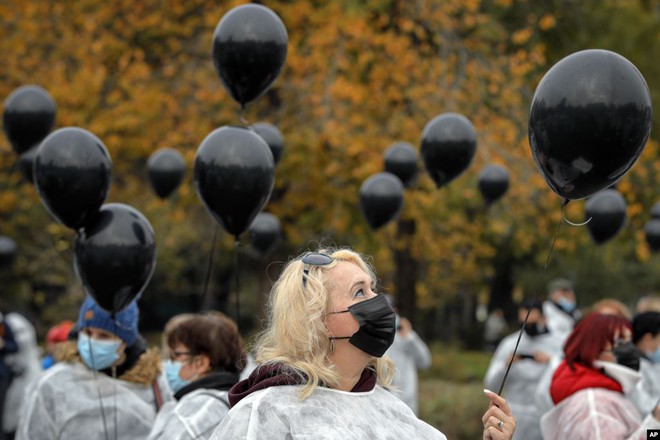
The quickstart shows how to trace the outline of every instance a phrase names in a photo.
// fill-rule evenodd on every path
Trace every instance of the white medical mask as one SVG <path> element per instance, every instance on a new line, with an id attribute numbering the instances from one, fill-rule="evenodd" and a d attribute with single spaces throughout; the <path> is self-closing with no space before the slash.
<path id="1" fill-rule="evenodd" d="M 122 344 L 122 340 L 118 339 L 104 340 L 99 340 L 92 338 L 81 332 L 78 336 L 78 351 L 83 361 L 90 369 L 97 370 L 103 370 L 113 365 L 119 358 L 118 350 Z"/>
<path id="2" fill-rule="evenodd" d="M 557 302 L 558 305 L 565 311 L 569 313 L 573 312 L 575 310 L 576 306 L 575 302 L 569 300 L 565 298 L 560 298 Z"/>
<path id="3" fill-rule="evenodd" d="M 165 363 L 165 369 L 166 377 L 171 389 L 174 393 L 178 392 L 179 390 L 190 384 L 193 380 L 185 380 L 180 377 L 180 371 L 183 365 L 181 361 L 175 361 L 167 360 Z"/>
<path id="4" fill-rule="evenodd" d="M 641 375 L 639 372 L 620 364 L 599 360 L 595 360 L 592 365 L 596 368 L 602 368 L 606 375 L 614 379 L 622 386 L 624 394 L 628 394 L 634 390 L 636 385 L 641 379 Z"/>

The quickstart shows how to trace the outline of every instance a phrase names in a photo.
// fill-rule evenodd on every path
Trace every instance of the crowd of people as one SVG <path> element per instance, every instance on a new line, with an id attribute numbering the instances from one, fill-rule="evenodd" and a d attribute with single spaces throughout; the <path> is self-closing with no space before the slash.
<path id="1" fill-rule="evenodd" d="M 431 366 L 431 351 L 398 309 L 392 296 L 375 293 L 376 274 L 365 258 L 349 249 L 328 249 L 301 254 L 287 263 L 271 291 L 265 328 L 246 348 L 234 320 L 217 311 L 176 315 L 164 326 L 161 350 L 149 348 L 139 332 L 139 307 L 135 301 L 121 311 L 108 312 L 88 296 L 82 303 L 76 322 L 64 321 L 48 331 L 43 358 L 37 345 L 34 327 L 17 312 L 0 316 L 0 388 L 4 405 L 1 434 L 6 439 L 272 439 L 283 438 L 366 439 L 385 438 L 445 439 L 444 434 L 419 418 L 418 371 Z M 484 439 L 645 439 L 647 430 L 660 429 L 660 308 L 653 297 L 641 299 L 633 316 L 624 304 L 606 298 L 581 314 L 572 282 L 559 278 L 549 284 L 547 301 L 523 300 L 518 307 L 520 330 L 503 337 L 503 311 L 494 311 L 496 320 L 486 325 L 487 332 L 496 329 L 499 337 L 484 337 L 486 347 L 495 350 L 484 380 L 484 412 L 481 421 Z M 501 397 L 496 391 L 507 376 Z"/>

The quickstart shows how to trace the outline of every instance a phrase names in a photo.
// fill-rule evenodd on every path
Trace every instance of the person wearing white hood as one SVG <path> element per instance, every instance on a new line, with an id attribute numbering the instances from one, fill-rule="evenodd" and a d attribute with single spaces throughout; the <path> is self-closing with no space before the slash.
<path id="1" fill-rule="evenodd" d="M 632 334 L 630 323 L 621 316 L 592 313 L 579 322 L 567 339 L 564 349 L 565 357 L 553 375 L 550 391 L 555 407 L 541 417 L 541 428 L 544 439 L 601 440 L 647 439 L 646 433 L 648 429 L 660 429 L 660 407 L 656 406 L 652 413 L 643 418 L 628 397 L 641 375 L 634 369 L 639 367 L 638 351 L 631 342 Z"/>
<path id="2" fill-rule="evenodd" d="M 12 329 L 18 349 L 16 353 L 5 355 L 5 362 L 13 372 L 14 376 L 7 392 L 3 415 L 3 429 L 6 437 L 12 438 L 17 426 L 25 395 L 30 387 L 39 376 L 42 370 L 39 347 L 37 343 L 35 327 L 22 315 L 15 312 L 10 312 L 4 318 Z"/>
<path id="3" fill-rule="evenodd" d="M 513 360 L 506 384 L 503 390 L 508 399 L 513 414 L 517 420 L 517 428 L 513 439 L 528 440 L 539 440 L 541 436 L 539 421 L 541 414 L 535 403 L 534 390 L 539 380 L 551 365 L 551 360 L 559 356 L 561 352 L 561 340 L 557 338 L 547 329 L 540 302 L 532 299 L 526 299 L 519 306 L 519 320 L 521 325 L 529 311 L 529 316 L 520 340 L 520 344 L 514 357 L 513 353 L 519 334 L 519 330 L 504 338 L 495 351 L 484 379 L 485 388 L 496 390 L 500 387 L 509 363 Z"/>
<path id="4" fill-rule="evenodd" d="M 650 311 L 636 315 L 633 319 L 632 323 L 633 335 L 633 342 L 643 354 L 640 363 L 640 373 L 642 377 L 631 396 L 632 400 L 642 414 L 647 414 L 652 411 L 660 398 L 660 312 Z"/>
<path id="5" fill-rule="evenodd" d="M 548 283 L 547 289 L 548 293 L 548 300 L 543 303 L 543 312 L 546 319 L 549 330 L 556 336 L 562 338 L 562 343 L 572 330 L 577 320 L 581 319 L 582 313 L 576 308 L 576 297 L 573 284 L 570 280 L 563 278 L 556 278 Z"/>

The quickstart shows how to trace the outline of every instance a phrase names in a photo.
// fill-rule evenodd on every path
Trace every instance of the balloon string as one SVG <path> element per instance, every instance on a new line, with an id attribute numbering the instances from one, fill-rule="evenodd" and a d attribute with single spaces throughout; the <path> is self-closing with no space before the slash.
<path id="1" fill-rule="evenodd" d="M 501 395 L 507 378 L 516 354 L 525 327 L 528 321 L 532 308 L 530 307 L 527 312 L 524 320 L 519 331 L 518 337 L 512 354 L 510 359 L 503 379 L 497 395 Z M 538 279 L 537 284 L 540 286 L 543 280 L 545 274 L 558 236 L 562 225 L 561 219 L 558 225 L 549 251 L 547 255 L 545 263 Z M 532 304 L 536 303 L 538 297 L 538 293 L 535 294 L 532 301 Z M 566 202 L 562 205 L 562 209 L 568 203 Z M 534 291 L 538 292 L 538 290 Z"/>
<path id="2" fill-rule="evenodd" d="M 235 243 L 234 252 L 234 271 L 235 275 L 236 297 L 236 321 L 237 329 L 240 334 L 240 324 L 239 326 L 240 318 L 240 288 L 238 267 L 238 253 L 240 242 L 237 236 Z"/>
<path id="3" fill-rule="evenodd" d="M 563 220 L 567 223 L 572 226 L 577 227 L 583 226 L 589 223 L 592 219 L 592 217 L 591 217 L 584 222 L 582 223 L 575 223 L 568 220 L 566 216 L 565 210 L 566 204 L 567 206 L 570 201 L 569 199 L 564 199 L 563 203 L 562 204 L 561 209 Z"/>
<path id="4" fill-rule="evenodd" d="M 203 291 L 200 302 L 200 310 L 204 309 L 204 304 L 206 296 L 211 275 L 214 256 L 219 228 L 219 224 L 217 222 L 215 225 L 212 241 L 211 249 L 209 254 L 206 273 L 204 286 Z"/>
<path id="5" fill-rule="evenodd" d="M 91 338 L 88 334 L 88 347 L 90 354 L 92 366 L 92 370 L 94 381 L 96 385 L 102 418 L 102 422 L 104 431 L 104 437 L 109 440 L 108 427 L 107 428 L 106 417 L 102 397 L 101 389 L 98 380 L 97 370 L 95 369 L 96 363 L 94 359 L 94 354 L 91 342 Z M 86 320 L 86 327 L 90 327 L 89 321 L 90 320 Z M 79 330 L 82 331 L 83 329 Z"/>

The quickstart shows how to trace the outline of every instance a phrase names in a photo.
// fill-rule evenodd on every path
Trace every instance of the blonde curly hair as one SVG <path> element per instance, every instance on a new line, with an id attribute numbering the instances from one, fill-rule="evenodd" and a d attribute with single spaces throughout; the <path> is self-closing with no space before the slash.
<path id="1" fill-rule="evenodd" d="M 334 387 L 339 385 L 341 377 L 335 366 L 329 359 L 330 343 L 328 330 L 325 325 L 324 319 L 330 310 L 331 302 L 329 292 L 331 281 L 326 273 L 342 260 L 356 265 L 376 281 L 375 273 L 366 258 L 348 248 L 339 249 L 321 249 L 317 251 L 331 256 L 334 261 L 326 266 L 310 266 L 305 287 L 302 282 L 305 263 L 301 261 L 306 253 L 289 262 L 272 288 L 268 305 L 268 320 L 266 328 L 259 334 L 256 341 L 255 357 L 258 364 L 284 364 L 301 377 L 305 384 L 300 394 L 301 400 L 309 397 L 318 385 Z M 393 363 L 387 358 L 378 358 L 372 357 L 367 366 L 376 372 L 378 383 L 385 387 L 390 387 L 394 374 Z"/>

